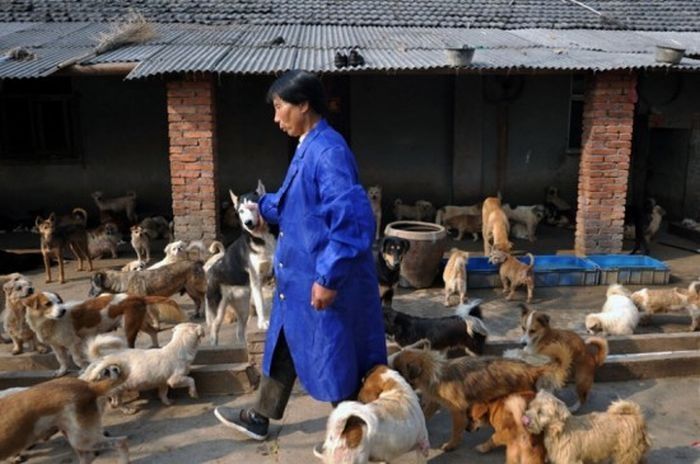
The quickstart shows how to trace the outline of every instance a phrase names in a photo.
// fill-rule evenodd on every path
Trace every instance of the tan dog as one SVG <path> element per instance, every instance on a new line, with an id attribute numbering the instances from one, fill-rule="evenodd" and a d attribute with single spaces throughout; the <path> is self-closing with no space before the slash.
<path id="1" fill-rule="evenodd" d="M 381 233 L 382 209 L 381 199 L 382 201 L 382 190 L 381 186 L 372 186 L 367 189 L 367 194 L 375 220 L 376 225 L 375 236 L 375 240 L 379 240 Z"/>
<path id="2" fill-rule="evenodd" d="M 118 365 L 110 365 L 97 375 L 94 381 L 88 382 L 74 378 L 62 378 L 48 381 L 0 399 L 0 460 L 13 456 L 40 440 L 45 439 L 59 429 L 77 454 L 81 463 L 89 464 L 95 459 L 95 452 L 114 449 L 118 452 L 119 458 L 118 462 L 122 464 L 130 462 L 126 437 L 105 437 L 101 420 L 101 412 L 97 400 L 128 377 L 128 372 Z"/>
<path id="3" fill-rule="evenodd" d="M 482 223 L 483 225 L 481 214 L 476 215 L 457 215 L 448 217 L 442 220 L 442 225 L 449 229 L 456 229 L 458 232 L 457 240 L 459 241 L 463 239 L 465 233 L 471 233 L 475 243 L 478 240 L 479 234 L 482 230 Z"/>
<path id="4" fill-rule="evenodd" d="M 359 464 L 374 461 L 384 461 L 389 462 L 410 451 L 416 451 L 416 462 L 425 462 L 429 449 L 428 433 L 426 428 L 425 419 L 415 392 L 397 372 L 380 364 L 369 372 L 358 395 L 358 401 L 344 401 L 335 408 L 328 420 L 322 458 L 326 464 L 354 463 Z"/>
<path id="5" fill-rule="evenodd" d="M 542 436 L 538 434 L 534 435 L 529 433 L 522 422 L 522 417 L 529 403 L 535 396 L 534 391 L 526 391 L 511 394 L 487 403 L 477 403 L 472 406 L 470 413 L 471 422 L 469 429 L 473 431 L 490 424 L 494 430 L 494 434 L 485 442 L 475 447 L 479 452 L 486 453 L 499 446 L 506 446 L 506 464 L 544 464 L 546 455 Z"/>
<path id="6" fill-rule="evenodd" d="M 510 301 L 513 297 L 517 288 L 521 286 L 526 286 L 527 290 L 527 302 L 530 303 L 532 299 L 535 286 L 535 275 L 534 271 L 535 259 L 531 253 L 527 253 L 530 263 L 526 264 L 506 252 L 495 249 L 493 249 L 488 261 L 499 266 L 499 275 L 503 289 L 503 293 L 508 294 L 506 299 Z"/>
<path id="7" fill-rule="evenodd" d="M 687 309 L 691 318 L 690 331 L 694 331 L 700 328 L 700 298 L 699 293 L 700 285 L 700 281 L 695 281 L 690 284 L 687 290 L 682 290 L 677 288 L 657 289 L 651 289 L 645 288 L 636 292 L 632 293 L 631 298 L 639 310 L 643 312 L 641 316 L 644 323 L 649 323 L 652 315 L 654 314 L 678 311 Z"/>
<path id="8" fill-rule="evenodd" d="M 130 228 L 131 232 L 131 244 L 137 255 L 137 260 L 140 261 L 150 262 L 150 238 L 147 232 L 139 225 L 135 225 Z"/>
<path id="9" fill-rule="evenodd" d="M 467 294 L 467 271 L 466 267 L 469 257 L 468 252 L 453 248 L 450 252 L 450 256 L 443 272 L 444 288 L 444 306 L 450 306 L 450 295 L 459 294 L 459 303 L 464 305 Z"/>
<path id="10" fill-rule="evenodd" d="M 642 461 L 643 457 L 651 445 L 644 417 L 639 406 L 634 402 L 618 400 L 612 403 L 606 412 L 589 414 L 581 416 L 573 416 L 562 402 L 548 392 L 540 391 L 530 404 L 522 419 L 524 424 L 531 433 L 544 433 L 544 442 L 549 462 L 553 464 L 565 464 L 589 462 L 606 462 L 610 458 L 614 464 L 636 464 Z"/>
<path id="11" fill-rule="evenodd" d="M 512 243 L 508 240 L 510 229 L 510 225 L 507 217 L 501 207 L 501 200 L 497 197 L 489 197 L 483 202 L 482 213 L 482 233 L 484 244 L 484 256 L 490 256 L 493 248 L 508 253 L 512 250 Z"/>
<path id="12" fill-rule="evenodd" d="M 465 206 L 447 205 L 438 209 L 436 215 L 435 223 L 441 225 L 446 225 L 446 221 L 453 217 L 465 215 L 474 216 L 481 216 L 482 212 L 482 203 L 478 203 L 474 205 Z"/>
<path id="13" fill-rule="evenodd" d="M 136 193 L 132 191 L 128 191 L 125 196 L 109 198 L 105 198 L 103 193 L 100 191 L 95 191 L 91 195 L 101 213 L 109 211 L 118 213 L 123 212 L 132 224 L 136 222 L 135 207 L 135 201 L 137 197 Z"/>
<path id="14" fill-rule="evenodd" d="M 0 285 L 4 285 L 8 283 L 24 277 L 21 273 L 14 272 L 9 274 L 4 275 L 0 275 Z M 5 309 L 6 305 L 5 296 L 5 292 L 0 292 L 0 313 Z M 13 341 L 4 334 L 4 330 L 0 330 L 0 343 L 10 343 Z"/>
<path id="15" fill-rule="evenodd" d="M 23 353 L 23 346 L 25 342 L 29 345 L 29 350 L 44 353 L 48 351 L 47 347 L 39 343 L 34 332 L 29 326 L 25 317 L 25 308 L 21 300 L 33 294 L 35 289 L 30 281 L 18 274 L 18 277 L 4 284 L 3 289 L 5 296 L 5 310 L 3 318 L 4 326 L 13 343 L 12 355 L 17 355 Z"/>
<path id="16" fill-rule="evenodd" d="M 578 401 L 570 408 L 573 413 L 586 401 L 594 380 L 595 369 L 603 364 L 608 353 L 608 344 L 605 339 L 598 337 L 590 337 L 584 342 L 582 338 L 572 331 L 552 328 L 550 324 L 550 319 L 547 314 L 531 310 L 521 303 L 521 327 L 524 333 L 523 341 L 526 345 L 524 350 L 533 354 L 548 355 L 548 349 L 555 344 L 560 344 L 568 350 L 571 363 L 567 368 L 575 382 Z"/>
<path id="17" fill-rule="evenodd" d="M 561 344 L 550 350 L 549 354 L 554 361 L 542 366 L 533 366 L 521 361 L 492 357 L 465 357 L 448 360 L 438 352 L 405 348 L 391 357 L 391 364 L 409 383 L 413 387 L 420 390 L 426 405 L 424 411 L 426 419 L 430 418 L 439 405 L 449 410 L 452 418 L 452 434 L 450 440 L 440 447 L 445 451 L 454 450 L 461 443 L 471 405 L 478 403 L 487 403 L 497 398 L 519 391 L 534 390 L 537 386 L 556 387 L 563 385 L 567 375 L 565 367 L 570 364 L 569 352 Z"/>
<path id="18" fill-rule="evenodd" d="M 43 257 L 47 284 L 52 281 L 51 272 L 51 259 L 52 255 L 56 257 L 59 265 L 59 283 L 65 283 L 63 255 L 69 248 L 79 262 L 78 268 L 79 272 L 83 270 L 83 260 L 87 260 L 89 267 L 89 271 L 93 271 L 92 259 L 89 253 L 88 242 L 88 238 L 84 223 L 76 221 L 63 224 L 58 224 L 54 212 L 46 219 L 37 216 L 35 223 L 38 230 L 41 236 L 41 251 Z"/>

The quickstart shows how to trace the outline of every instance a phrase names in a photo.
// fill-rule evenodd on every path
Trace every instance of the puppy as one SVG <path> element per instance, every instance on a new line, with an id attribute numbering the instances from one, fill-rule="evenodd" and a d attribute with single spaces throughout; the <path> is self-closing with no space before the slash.
<path id="1" fill-rule="evenodd" d="M 375 240 L 379 240 L 381 233 L 382 207 L 381 203 L 382 193 L 381 186 L 372 186 L 368 188 L 367 193 L 375 220 L 376 223 Z"/>
<path id="2" fill-rule="evenodd" d="M 477 215 L 456 215 L 445 218 L 442 221 L 442 225 L 449 229 L 455 229 L 459 232 L 455 240 L 462 240 L 465 233 L 472 233 L 474 243 L 478 240 L 479 234 L 482 230 L 482 219 L 481 214 Z"/>
<path id="3" fill-rule="evenodd" d="M 508 239 L 510 229 L 510 225 L 507 217 L 501 207 L 501 200 L 497 197 L 489 197 L 483 202 L 482 213 L 482 233 L 484 244 L 484 256 L 490 256 L 492 248 L 508 253 L 512 250 L 512 244 Z"/>
<path id="4" fill-rule="evenodd" d="M 125 382 L 108 391 L 113 406 L 118 407 L 125 413 L 133 414 L 137 410 L 122 406 L 122 394 L 129 390 L 142 391 L 157 388 L 159 397 L 163 404 L 169 405 L 173 402 L 167 398 L 168 388 L 188 387 L 189 397 L 198 398 L 194 379 L 188 375 L 200 343 L 205 334 L 201 326 L 194 323 L 182 323 L 174 326 L 172 338 L 164 348 L 146 350 L 127 348 L 124 339 L 111 335 L 99 335 L 87 343 L 87 354 L 91 363 L 80 378 L 90 382 L 108 366 L 114 364 L 122 365 L 129 369 L 129 374 Z"/>
<path id="5" fill-rule="evenodd" d="M 540 391 L 531 403 L 521 420 L 529 432 L 536 434 L 543 433 L 548 459 L 552 464 L 564 464 L 590 462 L 602 462 L 611 459 L 614 464 L 632 464 L 641 462 L 651 445 L 651 441 L 647 431 L 646 423 L 640 407 L 636 403 L 620 400 L 613 402 L 605 412 L 597 412 L 581 416 L 573 416 L 561 401 L 548 392 Z"/>
<path id="6" fill-rule="evenodd" d="M 687 290 L 682 290 L 677 288 L 657 289 L 651 289 L 645 288 L 631 294 L 631 299 L 640 311 L 643 311 L 642 319 L 646 324 L 650 321 L 652 315 L 657 313 L 672 312 L 687 309 L 691 318 L 690 331 L 694 331 L 700 328 L 700 299 L 699 295 L 700 287 L 700 281 L 695 281 L 690 284 Z"/>
<path id="7" fill-rule="evenodd" d="M 65 378 L 50 380 L 0 399 L 0 460 L 13 456 L 40 440 L 44 439 L 60 429 L 70 445 L 78 455 L 80 462 L 88 464 L 93 462 L 96 452 L 112 449 L 116 450 L 121 464 L 129 463 L 129 458 L 126 437 L 106 437 L 102 428 L 101 413 L 98 400 L 110 390 L 123 383 L 130 373 L 122 365 L 104 365 L 103 371 L 95 373 L 94 380 L 88 382 L 74 378 Z"/>
<path id="8" fill-rule="evenodd" d="M 123 212 L 125 213 L 128 219 L 132 224 L 136 222 L 135 207 L 136 194 L 132 191 L 127 192 L 125 196 L 110 198 L 105 198 L 103 193 L 100 191 L 94 191 L 91 196 L 100 211 Z"/>
<path id="9" fill-rule="evenodd" d="M 386 333 L 394 338 L 399 345 L 405 347 L 423 339 L 427 339 L 435 350 L 447 350 L 453 348 L 461 348 L 475 354 L 482 354 L 488 334 L 488 330 L 481 319 L 480 298 L 469 303 L 458 307 L 454 316 L 431 318 L 423 318 L 396 311 L 387 306 L 383 306 L 383 313 Z"/>
<path id="10" fill-rule="evenodd" d="M 420 389 L 426 404 L 424 411 L 426 419 L 430 418 L 439 404 L 449 410 L 452 417 L 452 434 L 450 440 L 440 447 L 445 451 L 454 450 L 461 442 L 467 423 L 467 418 L 471 405 L 478 403 L 486 403 L 503 396 L 520 391 L 534 390 L 537 385 L 560 386 L 565 380 L 567 371 L 564 367 L 570 364 L 569 352 L 562 346 L 555 346 L 550 353 L 554 361 L 542 366 L 533 366 L 521 361 L 492 357 L 464 357 L 447 360 L 443 354 L 428 350 L 404 349 L 393 357 L 390 366 L 399 372 L 414 389 Z"/>
<path id="11" fill-rule="evenodd" d="M 410 247 L 410 242 L 406 239 L 390 236 L 385 236 L 379 243 L 379 249 L 377 254 L 375 263 L 377 272 L 379 287 L 379 292 L 382 304 L 390 306 L 392 305 L 394 293 L 399 281 L 401 264 Z"/>
<path id="12" fill-rule="evenodd" d="M 435 210 L 431 202 L 420 200 L 416 201 L 414 205 L 404 205 L 401 199 L 396 199 L 394 202 L 394 210 L 393 210 L 396 220 L 404 220 L 406 219 L 419 221 L 430 220 L 435 213 Z"/>
<path id="13" fill-rule="evenodd" d="M 15 355 L 23 353 L 23 346 L 26 341 L 30 351 L 37 351 L 44 354 L 47 350 L 47 347 L 39 343 L 34 332 L 29 326 L 25 317 L 25 308 L 21 300 L 33 294 L 34 288 L 32 282 L 21 276 L 13 280 L 7 282 L 3 285 L 3 289 L 5 296 L 5 311 L 3 317 L 3 323 L 6 330 L 12 341 L 13 345 L 12 354 Z"/>
<path id="14" fill-rule="evenodd" d="M 606 301 L 600 313 L 594 313 L 586 315 L 585 322 L 586 328 L 589 333 L 595 333 L 600 332 L 611 335 L 632 335 L 639 322 L 640 317 L 639 312 L 635 304 L 630 297 L 630 292 L 620 285 L 615 284 L 609 286 L 606 296 Z"/>
<path id="15" fill-rule="evenodd" d="M 140 261 L 150 262 L 150 238 L 147 232 L 139 225 L 135 225 L 131 227 L 131 244 L 137 255 L 137 260 Z"/>
<path id="16" fill-rule="evenodd" d="M 453 248 L 450 252 L 450 256 L 443 272 L 444 290 L 444 306 L 450 306 L 449 298 L 454 294 L 459 294 L 459 304 L 464 304 L 467 296 L 467 264 L 469 257 L 468 252 Z"/>
<path id="17" fill-rule="evenodd" d="M 494 434 L 486 441 L 476 447 L 479 452 L 486 453 L 499 446 L 506 446 L 506 464 L 544 464 L 546 456 L 542 436 L 538 434 L 534 435 L 529 433 L 523 424 L 522 417 L 529 403 L 535 397 L 535 393 L 531 391 L 517 392 L 487 403 L 476 403 L 471 408 L 469 430 L 473 431 L 490 424 L 494 430 Z"/>
<path id="18" fill-rule="evenodd" d="M 348 463 L 363 464 L 372 461 L 391 461 L 408 452 L 415 451 L 417 462 L 425 462 L 429 452 L 429 443 L 425 419 L 415 392 L 398 373 L 383 365 L 378 365 L 367 374 L 358 396 L 359 401 L 344 401 L 335 408 L 328 419 L 322 457 L 325 464 L 335 464 Z"/>
<path id="19" fill-rule="evenodd" d="M 146 269 L 155 269 L 180 261 L 187 260 L 189 256 L 187 249 L 188 248 L 187 243 L 181 240 L 178 240 L 167 244 L 164 248 L 165 257 L 161 261 L 160 260 Z"/>
<path id="20" fill-rule="evenodd" d="M 155 216 L 144 218 L 139 224 L 151 240 L 162 238 L 166 239 L 168 243 L 173 241 L 172 225 L 164 216 Z"/>
<path id="21" fill-rule="evenodd" d="M 121 271 L 124 272 L 141 271 L 146 269 L 147 267 L 147 263 L 143 261 L 137 260 L 133 260 L 125 264 L 121 269 Z"/>
<path id="22" fill-rule="evenodd" d="M 478 204 L 467 206 L 446 205 L 438 209 L 436 215 L 435 223 L 444 226 L 449 219 L 456 216 L 461 216 L 465 215 L 470 216 L 481 216 L 482 212 L 482 206 L 480 202 Z"/>
<path id="23" fill-rule="evenodd" d="M 116 224 L 112 222 L 108 222 L 103 224 L 96 228 L 87 231 L 88 245 L 88 251 L 91 258 L 100 258 L 109 253 L 112 259 L 118 258 L 117 250 L 118 245 L 121 241 L 122 237 Z"/>
<path id="24" fill-rule="evenodd" d="M 503 293 L 507 294 L 506 299 L 511 300 L 515 294 L 515 290 L 520 286 L 526 286 L 527 290 L 527 303 L 531 302 L 535 286 L 535 276 L 534 269 L 535 261 L 534 257 L 531 253 L 527 253 L 530 263 L 526 264 L 517 259 L 508 253 L 493 249 L 488 262 L 499 266 L 499 275 L 503 289 Z"/>
<path id="25" fill-rule="evenodd" d="M 545 216 L 545 208 L 543 205 L 521 206 L 516 206 L 513 208 L 508 204 L 504 204 L 502 208 L 509 220 L 522 224 L 524 224 L 527 230 L 527 237 L 530 242 L 534 242 L 536 238 L 535 234 L 537 226 Z"/>
<path id="26" fill-rule="evenodd" d="M 550 319 L 547 314 L 531 310 L 521 303 L 521 325 L 524 335 L 522 340 L 525 345 L 525 351 L 533 354 L 548 355 L 547 351 L 552 344 L 562 344 L 569 353 L 571 363 L 567 368 L 575 382 L 578 401 L 569 409 L 574 413 L 586 401 L 594 380 L 595 368 L 603 364 L 608 353 L 608 344 L 605 339 L 597 337 L 590 337 L 584 342 L 582 338 L 572 331 L 552 328 L 550 324 Z"/>
<path id="27" fill-rule="evenodd" d="M 88 241 L 86 229 L 84 224 L 76 222 L 62 225 L 58 224 L 54 212 L 46 220 L 41 217 L 37 217 L 35 223 L 38 230 L 41 236 L 41 250 L 44 262 L 47 283 L 52 282 L 51 271 L 51 255 L 55 256 L 58 261 L 59 267 L 59 283 L 65 283 L 63 255 L 67 248 L 71 250 L 79 262 L 78 268 L 79 272 L 83 270 L 83 260 L 86 259 L 89 265 L 89 271 L 93 271 L 92 260 L 88 251 Z"/>

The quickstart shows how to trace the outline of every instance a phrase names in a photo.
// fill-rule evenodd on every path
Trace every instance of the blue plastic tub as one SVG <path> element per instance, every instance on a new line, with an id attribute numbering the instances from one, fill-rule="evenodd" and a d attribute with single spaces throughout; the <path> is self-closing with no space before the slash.
<path id="1" fill-rule="evenodd" d="M 668 284 L 670 277 L 670 270 L 667 265 L 663 262 L 647 256 L 641 255 L 592 255 L 587 258 L 596 264 L 600 267 L 600 285 L 608 285 L 618 283 L 623 285 L 632 284 L 644 285 L 648 284 L 657 285 L 663 285 Z"/>

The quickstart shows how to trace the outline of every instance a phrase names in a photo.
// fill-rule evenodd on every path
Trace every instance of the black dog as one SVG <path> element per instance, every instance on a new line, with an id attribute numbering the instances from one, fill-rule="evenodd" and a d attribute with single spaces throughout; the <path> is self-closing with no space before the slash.
<path id="1" fill-rule="evenodd" d="M 631 209 L 631 218 L 634 226 L 635 234 L 635 244 L 633 249 L 630 254 L 635 254 L 641 249 L 644 255 L 650 255 L 650 242 L 658 230 L 662 216 L 666 213 L 656 202 L 654 198 L 647 198 L 640 204 L 632 205 Z M 654 221 L 655 214 L 660 216 Z"/>
<path id="2" fill-rule="evenodd" d="M 483 354 L 488 331 L 481 320 L 482 315 L 480 307 L 481 299 L 476 299 L 469 303 L 459 306 L 456 311 L 457 315 L 453 316 L 434 318 L 425 318 L 413 316 L 393 310 L 390 306 L 383 306 L 383 311 L 386 333 L 393 336 L 395 341 L 402 347 L 410 345 L 422 339 L 428 339 L 431 344 L 431 348 L 435 350 L 446 350 L 452 348 L 465 348 L 476 354 Z"/>
<path id="3" fill-rule="evenodd" d="M 376 260 L 376 267 L 378 278 L 380 297 L 383 305 L 391 306 L 393 299 L 395 288 L 399 280 L 401 263 L 410 246 L 410 242 L 406 239 L 390 236 L 382 238 L 379 244 L 379 248 Z"/>

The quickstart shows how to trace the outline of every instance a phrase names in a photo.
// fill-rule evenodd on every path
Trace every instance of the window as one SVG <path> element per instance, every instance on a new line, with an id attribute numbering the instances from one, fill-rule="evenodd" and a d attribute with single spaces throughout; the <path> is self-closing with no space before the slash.
<path id="1" fill-rule="evenodd" d="M 4 81 L 0 93 L 0 160 L 18 162 L 67 161 L 80 159 L 74 138 L 76 123 L 75 100 L 68 77 L 29 80 Z"/>
<path id="2" fill-rule="evenodd" d="M 580 153 L 581 148 L 583 124 L 584 87 L 585 81 L 584 75 L 572 75 L 571 80 L 571 87 L 570 96 L 568 133 L 567 144 L 567 153 Z"/>

